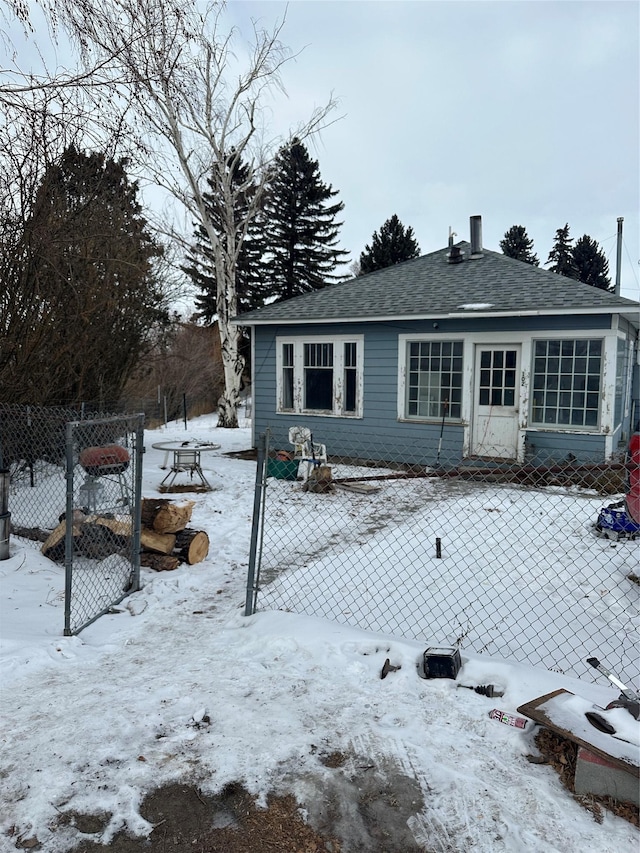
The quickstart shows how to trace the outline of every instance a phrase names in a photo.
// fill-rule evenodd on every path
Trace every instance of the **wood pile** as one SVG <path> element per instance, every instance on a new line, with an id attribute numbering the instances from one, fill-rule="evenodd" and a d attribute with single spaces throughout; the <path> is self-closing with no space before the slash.
<path id="1" fill-rule="evenodd" d="M 209 539 L 206 532 L 188 527 L 194 505 L 193 501 L 172 502 L 168 499 L 143 499 L 141 512 L 140 565 L 159 571 L 175 570 L 181 563 L 195 564 L 205 559 L 209 550 Z M 79 510 L 75 510 L 72 518 L 74 545 L 74 552 L 90 559 L 104 559 L 114 553 L 128 554 L 131 546 L 131 519 L 127 517 L 116 517 L 96 514 L 88 515 Z M 46 538 L 41 549 L 44 556 L 56 562 L 63 563 L 65 558 L 66 519 L 62 518 L 59 524 Z"/>

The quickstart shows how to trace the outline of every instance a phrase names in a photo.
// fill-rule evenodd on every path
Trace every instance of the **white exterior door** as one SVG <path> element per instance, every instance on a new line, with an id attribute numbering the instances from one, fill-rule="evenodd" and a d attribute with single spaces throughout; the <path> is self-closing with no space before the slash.
<path id="1" fill-rule="evenodd" d="M 473 418 L 472 435 L 472 455 L 503 459 L 515 459 L 517 455 L 519 410 L 519 385 L 521 348 L 519 344 L 508 345 L 476 345 L 475 360 Z"/>

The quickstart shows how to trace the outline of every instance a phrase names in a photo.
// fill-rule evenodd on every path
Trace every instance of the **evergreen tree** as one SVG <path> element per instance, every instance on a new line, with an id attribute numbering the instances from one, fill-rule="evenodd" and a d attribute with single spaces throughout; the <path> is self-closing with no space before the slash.
<path id="1" fill-rule="evenodd" d="M 607 258 L 601 250 L 597 242 L 585 234 L 575 242 L 572 253 L 573 260 L 577 270 L 577 278 L 585 283 L 604 290 L 611 290 L 611 283 Z"/>
<path id="2" fill-rule="evenodd" d="M 5 399 L 43 404 L 116 401 L 131 372 L 149 347 L 152 330 L 169 321 L 155 263 L 163 252 L 151 234 L 139 203 L 137 184 L 129 182 L 123 164 L 98 153 L 85 154 L 70 146 L 46 171 L 34 195 L 32 208 L 11 255 L 0 254 L 0 336 L 4 342 L 0 365 L 0 388 Z"/>
<path id="3" fill-rule="evenodd" d="M 364 274 L 415 258 L 419 256 L 420 250 L 411 227 L 405 228 L 395 213 L 381 227 L 379 231 L 373 233 L 371 245 L 367 244 L 360 256 L 360 275 Z"/>
<path id="4" fill-rule="evenodd" d="M 504 255 L 530 264 L 534 266 L 539 266 L 539 259 L 533 252 L 533 240 L 529 238 L 524 226 L 518 225 L 513 225 L 505 234 L 503 239 L 499 244 Z"/>
<path id="5" fill-rule="evenodd" d="M 261 216 L 248 216 L 249 207 L 255 203 L 258 190 L 252 171 L 232 150 L 226 158 L 225 168 L 230 175 L 230 186 L 234 198 L 233 211 L 233 221 L 230 225 L 234 232 L 238 255 L 236 270 L 237 303 L 238 313 L 261 307 L 268 292 L 263 284 L 265 271 L 262 259 L 264 248 Z M 211 324 L 216 320 L 218 291 L 215 266 L 215 257 L 208 234 L 203 225 L 199 224 L 194 231 L 194 242 L 187 256 L 187 263 L 183 268 L 200 292 L 195 298 L 196 316 Z M 227 211 L 230 207 L 219 198 L 220 188 L 224 183 L 218 174 L 211 174 L 207 181 L 209 192 L 203 193 L 209 216 L 220 239 L 224 241 L 227 231 Z"/>
<path id="6" fill-rule="evenodd" d="M 321 181 L 318 162 L 311 159 L 305 145 L 296 137 L 290 143 L 282 147 L 277 154 L 265 198 L 264 213 L 269 294 L 276 296 L 278 301 L 319 289 L 345 277 L 334 272 L 337 266 L 345 263 L 348 252 L 337 248 L 339 227 L 343 224 L 335 219 L 345 206 L 342 202 L 329 203 L 338 193 Z"/>
<path id="7" fill-rule="evenodd" d="M 553 246 L 548 257 L 547 264 L 551 264 L 549 271 L 574 279 L 578 279 L 578 271 L 573 256 L 573 240 L 569 236 L 569 226 L 567 222 L 563 228 L 557 229 Z"/>

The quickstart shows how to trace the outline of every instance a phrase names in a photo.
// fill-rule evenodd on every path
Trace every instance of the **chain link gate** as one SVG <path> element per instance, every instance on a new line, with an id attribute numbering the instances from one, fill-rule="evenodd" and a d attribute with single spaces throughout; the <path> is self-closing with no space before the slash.
<path id="1" fill-rule="evenodd" d="M 64 532 L 65 592 L 65 635 L 77 633 L 131 593 L 139 589 L 142 461 L 144 433 L 144 415 L 69 422 L 66 433 L 66 474 L 67 484 Z"/>
<path id="2" fill-rule="evenodd" d="M 60 408 L 0 404 L 0 468 L 9 474 L 10 533 L 26 545 L 41 549 L 42 554 L 65 568 L 64 611 L 64 635 L 77 633 L 139 587 L 140 516 L 144 415 L 106 416 Z"/>
<path id="3" fill-rule="evenodd" d="M 601 510 L 624 493 L 625 471 L 623 461 L 537 465 L 498 464 L 476 459 L 462 465 L 449 463 L 444 452 L 432 467 L 419 463 L 415 446 L 395 446 L 391 459 L 373 461 L 366 442 L 355 443 L 349 456 L 333 457 L 328 446 L 328 481 L 307 488 L 303 478 L 320 466 L 317 459 L 287 461 L 287 445 L 270 446 L 269 432 L 260 438 L 252 544 L 245 613 L 278 609 L 328 618 L 378 632 L 510 658 L 579 677 L 595 677 L 585 658 L 595 654 L 629 683 L 640 678 L 638 541 L 630 536 L 612 540 L 596 535 Z"/>

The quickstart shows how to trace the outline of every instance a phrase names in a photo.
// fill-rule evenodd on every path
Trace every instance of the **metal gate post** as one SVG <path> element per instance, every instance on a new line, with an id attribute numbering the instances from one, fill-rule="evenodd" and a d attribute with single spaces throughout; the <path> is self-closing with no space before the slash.
<path id="1" fill-rule="evenodd" d="M 65 594 L 64 617 L 64 636 L 72 636 L 71 625 L 72 579 L 73 571 L 73 523 L 74 501 L 74 470 L 75 462 L 73 448 L 74 423 L 66 423 L 66 444 L 65 448 L 66 464 L 65 476 L 66 480 L 65 544 Z"/>
<path id="2" fill-rule="evenodd" d="M 258 544 L 261 539 L 262 526 L 261 522 L 264 512 L 264 493 L 266 485 L 265 467 L 266 449 L 268 445 L 268 439 L 266 434 L 260 436 L 257 449 L 257 460 L 252 525 L 247 582 L 245 608 L 245 617 L 254 614 L 257 595 L 256 577 L 257 573 L 256 569 L 259 562 L 258 555 L 259 551 Z"/>
<path id="3" fill-rule="evenodd" d="M 134 489 L 132 513 L 132 535 L 133 533 L 131 558 L 132 568 L 132 580 L 131 591 L 138 591 L 140 587 L 140 552 L 142 485 L 144 442 L 144 414 L 139 414 L 135 437 L 135 454 Z"/>

